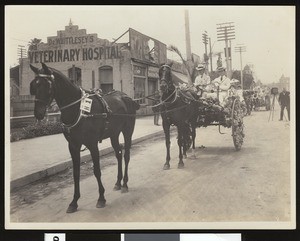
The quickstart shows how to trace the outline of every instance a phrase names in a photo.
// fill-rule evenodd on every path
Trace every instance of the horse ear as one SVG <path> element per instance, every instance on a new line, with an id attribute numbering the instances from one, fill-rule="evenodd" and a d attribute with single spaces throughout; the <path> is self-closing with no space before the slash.
<path id="1" fill-rule="evenodd" d="M 171 67 L 172 67 L 173 63 L 175 62 L 171 61 L 170 61 L 168 65 Z"/>
<path id="2" fill-rule="evenodd" d="M 30 64 L 30 67 L 32 71 L 36 74 L 38 74 L 38 70 L 39 72 L 38 68 L 37 68 Z"/>
<path id="3" fill-rule="evenodd" d="M 52 73 L 52 72 L 45 63 L 41 63 L 42 65 L 42 67 L 45 72 L 45 74 L 47 74 L 51 75 Z"/>

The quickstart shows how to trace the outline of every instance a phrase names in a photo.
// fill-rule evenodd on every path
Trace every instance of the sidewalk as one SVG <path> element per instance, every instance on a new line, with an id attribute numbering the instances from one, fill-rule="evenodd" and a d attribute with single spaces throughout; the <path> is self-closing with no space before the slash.
<path id="1" fill-rule="evenodd" d="M 15 188 L 20 187 L 38 180 L 45 177 L 53 175 L 72 166 L 71 157 L 68 148 L 68 144 L 62 133 L 54 135 L 41 137 L 14 142 L 10 144 L 10 148 L 11 158 L 9 163 L 10 169 L 11 190 Z M 163 129 L 161 125 L 159 126 L 154 125 L 153 120 L 153 116 L 145 117 L 136 119 L 136 123 L 132 141 L 132 145 L 157 135 L 163 135 Z M 100 157 L 114 151 L 110 143 L 110 139 L 106 139 L 99 143 Z M 85 161 L 90 160 L 90 154 L 88 150 L 81 152 L 81 161 Z M 123 136 L 121 133 L 120 138 L 120 143 L 123 143 Z"/>

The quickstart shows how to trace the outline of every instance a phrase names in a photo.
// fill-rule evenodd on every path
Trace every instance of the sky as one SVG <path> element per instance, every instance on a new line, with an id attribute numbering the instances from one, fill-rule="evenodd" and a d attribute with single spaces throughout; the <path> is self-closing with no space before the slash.
<path id="1" fill-rule="evenodd" d="M 213 54 L 223 51 L 222 58 L 226 67 L 224 53 L 225 41 L 217 41 L 217 24 L 228 22 L 233 22 L 235 29 L 235 38 L 232 42 L 232 66 L 236 71 L 241 69 L 240 54 L 233 50 L 239 44 L 246 46 L 246 52 L 242 52 L 242 66 L 249 64 L 253 66 L 255 78 L 265 83 L 277 82 L 282 75 L 290 77 L 292 82 L 295 77 L 295 6 L 289 6 L 169 6 L 60 6 L 24 6 L 5 6 L 5 46 L 6 62 L 8 66 L 15 66 L 18 62 L 18 45 L 23 45 L 28 49 L 28 42 L 34 38 L 38 38 L 47 43 L 47 36 L 56 36 L 58 30 L 64 30 L 71 18 L 74 25 L 78 25 L 80 29 L 87 29 L 87 33 L 97 33 L 99 38 L 112 41 L 120 36 L 128 29 L 132 28 L 148 36 L 156 39 L 168 45 L 175 45 L 185 57 L 186 55 L 185 22 L 184 11 L 188 10 L 189 16 L 191 47 L 192 52 L 202 57 L 205 51 L 202 41 L 202 34 L 206 31 L 211 38 Z M 119 42 L 129 41 L 126 34 Z M 216 59 L 213 59 L 213 68 L 216 69 Z M 174 55 L 167 56 L 174 59 Z"/>

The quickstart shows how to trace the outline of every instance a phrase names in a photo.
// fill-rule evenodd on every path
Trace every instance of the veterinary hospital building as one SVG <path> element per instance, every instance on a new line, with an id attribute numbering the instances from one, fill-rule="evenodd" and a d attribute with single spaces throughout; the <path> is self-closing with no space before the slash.
<path id="1" fill-rule="evenodd" d="M 86 29 L 79 29 L 78 25 L 73 25 L 70 20 L 70 24 L 63 30 L 57 31 L 57 35 L 48 37 L 46 43 L 41 42 L 35 46 L 30 47 L 27 54 L 27 58 L 20 59 L 20 65 L 11 69 L 11 95 L 15 96 L 13 106 L 14 115 L 23 115 L 29 113 L 24 113 L 25 109 L 33 109 L 33 97 L 29 93 L 29 87 L 30 81 L 34 79 L 34 75 L 29 66 L 31 64 L 36 67 L 41 68 L 41 62 L 45 63 L 50 67 L 57 69 L 67 76 L 77 85 L 85 89 L 96 89 L 101 88 L 105 94 L 113 89 L 119 90 L 124 92 L 134 99 L 142 98 L 152 94 L 158 89 L 158 75 L 159 65 L 167 62 L 167 49 L 165 44 L 159 41 L 130 28 L 119 38 L 129 40 L 121 43 L 117 40 L 114 42 L 99 38 L 96 33 L 87 33 Z M 176 74 L 182 79 L 187 79 L 183 66 L 177 63 L 172 67 Z M 149 113 L 149 108 L 145 105 L 152 105 L 152 100 L 143 99 L 139 101 L 142 106 L 140 112 Z M 24 103 L 27 103 L 26 107 L 24 110 Z"/>

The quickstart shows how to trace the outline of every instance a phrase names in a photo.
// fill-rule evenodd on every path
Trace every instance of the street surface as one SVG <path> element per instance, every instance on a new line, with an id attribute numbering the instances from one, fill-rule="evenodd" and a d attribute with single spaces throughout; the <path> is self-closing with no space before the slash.
<path id="1" fill-rule="evenodd" d="M 129 192 L 124 194 L 119 191 L 113 191 L 117 173 L 116 161 L 114 155 L 105 156 L 101 159 L 102 171 L 102 181 L 105 188 L 106 207 L 101 209 L 95 207 L 98 197 L 97 186 L 90 161 L 83 165 L 80 185 L 81 189 L 78 212 L 71 214 L 66 214 L 66 210 L 73 196 L 73 183 L 71 170 L 23 188 L 11 194 L 11 222 L 64 222 L 68 223 L 77 222 L 216 222 L 264 221 L 268 222 L 283 221 L 291 221 L 290 160 L 289 121 L 278 122 L 279 113 L 275 112 L 273 121 L 268 122 L 269 111 L 257 111 L 244 118 L 245 130 L 245 138 L 241 151 L 235 151 L 231 135 L 231 129 L 220 128 L 224 135 L 219 134 L 218 127 L 197 128 L 196 146 L 196 160 L 189 157 L 185 160 L 185 169 L 177 169 L 178 153 L 176 135 L 172 134 L 171 145 L 171 170 L 163 170 L 166 150 L 163 136 L 150 139 L 133 146 L 129 166 Z M 202 144 L 206 148 L 200 148 Z"/>

